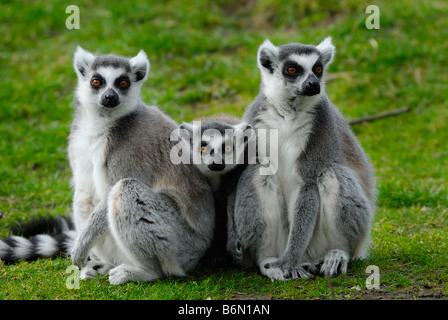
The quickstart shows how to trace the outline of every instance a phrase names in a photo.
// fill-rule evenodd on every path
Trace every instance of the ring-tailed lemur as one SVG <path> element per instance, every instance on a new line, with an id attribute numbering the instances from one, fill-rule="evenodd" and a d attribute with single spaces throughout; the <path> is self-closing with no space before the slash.
<path id="1" fill-rule="evenodd" d="M 74 67 L 78 77 L 78 84 L 75 95 L 76 112 L 69 139 L 68 153 L 73 175 L 74 194 L 73 207 L 73 219 L 78 235 L 71 253 L 73 263 L 81 268 L 81 278 L 89 278 L 108 273 L 110 283 L 116 285 L 131 281 L 151 281 L 168 275 L 181 276 L 194 268 L 210 245 L 213 236 L 214 214 L 214 203 L 211 188 L 195 166 L 172 164 L 170 157 L 170 151 L 174 144 L 170 139 L 171 133 L 179 128 L 177 124 L 155 106 L 147 106 L 140 100 L 140 89 L 149 72 L 149 61 L 143 51 L 133 58 L 111 55 L 95 55 L 78 47 L 74 57 Z"/>
<path id="2" fill-rule="evenodd" d="M 112 284 L 119 284 L 129 281 L 149 281 L 169 275 L 180 276 L 193 269 L 210 245 L 213 235 L 214 213 L 214 202 L 210 187 L 196 168 L 188 165 L 174 165 L 170 158 L 170 151 L 174 144 L 170 139 L 171 133 L 178 128 L 177 124 L 155 106 L 147 106 L 140 100 L 140 89 L 149 72 L 149 62 L 143 50 L 132 59 L 114 55 L 96 56 L 78 48 L 74 61 L 79 81 L 76 93 L 77 111 L 70 137 L 69 155 L 74 174 L 75 193 L 74 210 L 77 230 L 81 230 L 72 253 L 72 261 L 79 266 L 87 266 L 87 273 L 93 269 L 95 276 L 99 265 L 95 261 L 86 263 L 90 251 L 104 263 L 99 268 L 111 269 L 109 279 Z"/>
<path id="3" fill-rule="evenodd" d="M 306 269 L 322 263 L 320 272 L 330 276 L 346 272 L 348 260 L 352 257 L 365 257 L 370 239 L 370 226 L 374 211 L 376 194 L 373 171 L 365 153 L 343 117 L 325 94 L 325 73 L 334 56 L 335 49 L 329 36 L 317 46 L 295 43 L 275 46 L 267 39 L 259 48 L 257 58 L 261 76 L 260 93 L 246 110 L 243 120 L 251 124 L 256 129 L 278 130 L 278 171 L 272 175 L 259 175 L 260 165 L 251 165 L 243 172 L 237 188 L 235 210 L 229 213 L 229 219 L 233 219 L 235 229 L 228 245 L 235 259 L 240 261 L 249 256 L 259 267 L 262 273 L 273 279 L 285 279 L 310 276 Z"/>
<path id="4" fill-rule="evenodd" d="M 226 250 L 227 240 L 227 214 L 228 198 L 234 199 L 234 195 L 240 175 L 248 163 L 248 156 L 246 150 L 246 145 L 253 135 L 251 126 L 243 122 L 238 118 L 227 115 L 218 115 L 196 119 L 192 124 L 182 123 L 179 128 L 187 131 L 187 135 L 181 135 L 190 146 L 190 161 L 199 160 L 195 165 L 207 179 L 211 186 L 214 194 L 216 216 L 215 221 L 214 238 L 211 246 L 201 261 L 201 265 L 207 267 L 216 267 L 221 268 L 232 264 L 232 259 Z M 195 142 L 194 138 L 197 131 L 199 140 Z M 241 157 L 237 156 L 239 152 L 244 152 Z"/>

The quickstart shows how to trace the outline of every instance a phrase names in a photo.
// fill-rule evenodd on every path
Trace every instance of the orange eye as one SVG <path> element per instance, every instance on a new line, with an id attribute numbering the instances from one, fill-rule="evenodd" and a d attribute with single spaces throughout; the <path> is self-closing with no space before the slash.
<path id="1" fill-rule="evenodd" d="M 128 81 L 124 80 L 123 79 L 120 83 L 120 86 L 123 88 L 127 87 L 128 83 Z"/>
<path id="2" fill-rule="evenodd" d="M 95 87 L 97 87 L 101 85 L 101 81 L 97 79 L 95 79 L 92 81 L 92 85 Z"/>
<path id="3" fill-rule="evenodd" d="M 229 145 L 225 147 L 225 151 L 228 152 L 230 152 L 232 149 L 233 148 Z"/>
<path id="4" fill-rule="evenodd" d="M 297 69 L 293 67 L 289 67 L 287 70 L 288 73 L 291 74 L 295 74 L 297 71 Z"/>
<path id="5" fill-rule="evenodd" d="M 315 70 L 316 73 L 320 74 L 322 71 L 322 67 L 316 67 Z"/>
<path id="6" fill-rule="evenodd" d="M 207 151 L 207 147 L 203 146 L 201 148 L 201 152 L 203 152 L 203 153 Z"/>

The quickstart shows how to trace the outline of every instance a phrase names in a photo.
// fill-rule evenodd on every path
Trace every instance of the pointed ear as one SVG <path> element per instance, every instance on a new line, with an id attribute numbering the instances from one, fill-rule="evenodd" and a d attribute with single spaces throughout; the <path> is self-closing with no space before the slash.
<path id="1" fill-rule="evenodd" d="M 240 130 L 242 131 L 244 136 L 247 137 L 247 141 L 245 138 L 245 144 L 247 144 L 249 140 L 250 140 L 255 136 L 255 132 L 250 124 L 246 122 L 242 122 L 234 126 L 234 130 Z"/>
<path id="2" fill-rule="evenodd" d="M 74 57 L 74 68 L 78 76 L 78 78 L 83 77 L 85 77 L 86 74 L 88 69 L 89 69 L 95 58 L 95 56 L 91 53 L 83 49 L 82 47 L 78 46 L 75 52 Z"/>
<path id="3" fill-rule="evenodd" d="M 246 122 L 242 122 L 234 126 L 234 129 L 238 130 L 242 130 L 240 131 L 245 132 L 247 130 L 252 129 L 252 126 Z"/>
<path id="4" fill-rule="evenodd" d="M 330 37 L 326 37 L 317 47 L 317 48 L 320 52 L 322 56 L 323 63 L 325 66 L 330 64 L 333 60 L 335 55 L 335 47 L 332 43 L 332 38 Z"/>
<path id="5" fill-rule="evenodd" d="M 190 142 L 192 140 L 193 136 L 194 125 L 189 123 L 183 122 L 181 123 L 179 127 L 180 130 L 179 131 L 181 138 Z"/>
<path id="6" fill-rule="evenodd" d="M 138 82 L 139 81 L 144 81 L 147 79 L 149 71 L 150 65 L 150 63 L 145 52 L 141 49 L 137 56 L 134 57 L 130 59 L 131 71 L 134 76 L 134 81 Z"/>
<path id="7" fill-rule="evenodd" d="M 258 49 L 257 58 L 257 62 L 260 69 L 261 70 L 267 70 L 272 74 L 278 63 L 278 48 L 273 45 L 267 38 Z"/>
<path id="8" fill-rule="evenodd" d="M 182 129 L 184 129 L 192 133 L 193 132 L 193 128 L 194 128 L 193 124 L 188 123 L 184 122 L 181 123 L 183 124 L 180 124 L 179 128 Z"/>

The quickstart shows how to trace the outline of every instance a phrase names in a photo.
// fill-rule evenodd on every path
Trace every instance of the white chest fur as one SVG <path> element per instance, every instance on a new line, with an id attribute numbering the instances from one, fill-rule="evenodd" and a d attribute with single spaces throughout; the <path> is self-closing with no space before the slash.
<path id="1" fill-rule="evenodd" d="M 73 168 L 75 188 L 89 193 L 94 205 L 101 201 L 105 200 L 109 191 L 110 187 L 108 182 L 105 164 L 105 160 L 107 144 L 107 130 L 103 130 L 100 126 L 92 122 L 84 121 L 80 125 L 76 133 L 73 137 L 71 143 Z"/>
<path id="2" fill-rule="evenodd" d="M 298 158 L 305 148 L 312 128 L 312 122 L 311 115 L 307 114 L 298 114 L 291 117 L 284 117 L 274 110 L 269 110 L 259 115 L 255 129 L 277 130 L 278 141 L 275 146 L 278 151 L 278 160 L 275 165 L 277 170 L 274 175 L 261 175 L 260 173 L 254 176 L 254 182 L 263 210 L 264 217 L 267 221 L 265 234 L 269 238 L 266 242 L 266 246 L 261 249 L 257 258 L 259 263 L 266 258 L 273 257 L 278 257 L 282 255 L 286 247 L 288 239 L 288 229 L 291 228 L 297 202 L 303 184 L 303 180 L 298 170 L 300 165 Z M 258 143 L 266 143 L 262 135 L 257 135 Z M 272 151 L 272 145 L 266 146 Z M 270 144 L 276 141 L 269 140 Z"/>
<path id="3" fill-rule="evenodd" d="M 298 158 L 305 148 L 313 126 L 311 113 L 302 112 L 289 116 L 283 117 L 274 111 L 269 110 L 259 117 L 262 119 L 263 128 L 270 129 L 274 129 L 278 130 L 278 169 L 276 174 L 287 208 L 288 215 L 293 214 L 298 196 L 303 183 L 302 177 L 300 175 L 298 169 L 300 165 Z"/>

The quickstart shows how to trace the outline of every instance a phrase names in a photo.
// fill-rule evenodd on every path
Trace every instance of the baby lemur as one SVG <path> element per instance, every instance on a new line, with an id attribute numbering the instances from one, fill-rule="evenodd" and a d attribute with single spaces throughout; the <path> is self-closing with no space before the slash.
<path id="1" fill-rule="evenodd" d="M 86 278 L 95 277 L 98 272 L 102 274 L 109 273 L 109 282 L 116 285 L 131 281 L 149 281 L 170 275 L 181 276 L 195 267 L 210 245 L 213 235 L 214 213 L 214 202 L 211 188 L 196 167 L 182 164 L 173 164 L 170 158 L 170 151 L 174 144 L 170 139 L 170 134 L 178 128 L 177 124 L 155 106 L 147 106 L 141 101 L 140 92 L 142 84 L 147 78 L 149 70 L 149 60 L 143 51 L 133 58 L 114 55 L 95 55 L 78 47 L 74 59 L 74 67 L 78 77 L 78 84 L 75 96 L 76 112 L 69 140 L 69 159 L 73 174 L 74 195 L 73 208 L 73 218 L 78 235 L 72 253 L 72 263 L 82 268 L 81 275 Z"/>
<path id="2" fill-rule="evenodd" d="M 334 57 L 335 50 L 330 37 L 316 46 L 297 43 L 275 46 L 267 39 L 258 50 L 257 61 L 261 74 L 261 83 L 259 95 L 247 108 L 243 119 L 256 129 L 278 130 L 278 163 L 271 164 L 278 170 L 272 175 L 260 175 L 261 164 L 249 165 L 242 174 L 237 189 L 234 210 L 229 211 L 229 219 L 233 224 L 233 230 L 229 231 L 228 247 L 234 259 L 240 262 L 249 260 L 258 265 L 262 273 L 273 279 L 286 279 L 310 276 L 309 271 L 321 264 L 320 272 L 330 276 L 346 272 L 350 257 L 365 257 L 368 247 L 371 221 L 374 213 L 376 191 L 372 168 L 365 153 L 342 115 L 325 94 L 325 74 Z"/>
<path id="3" fill-rule="evenodd" d="M 212 268 L 220 268 L 232 265 L 232 259 L 226 250 L 227 238 L 227 209 L 229 196 L 233 198 L 240 175 L 249 162 L 246 146 L 253 135 L 252 127 L 238 118 L 227 115 L 218 115 L 196 119 L 192 124 L 182 123 L 179 128 L 186 131 L 182 136 L 190 148 L 190 161 L 196 166 L 207 179 L 211 186 L 214 194 L 216 216 L 213 243 L 201 261 L 201 266 Z M 194 140 L 196 134 L 198 141 Z"/>

